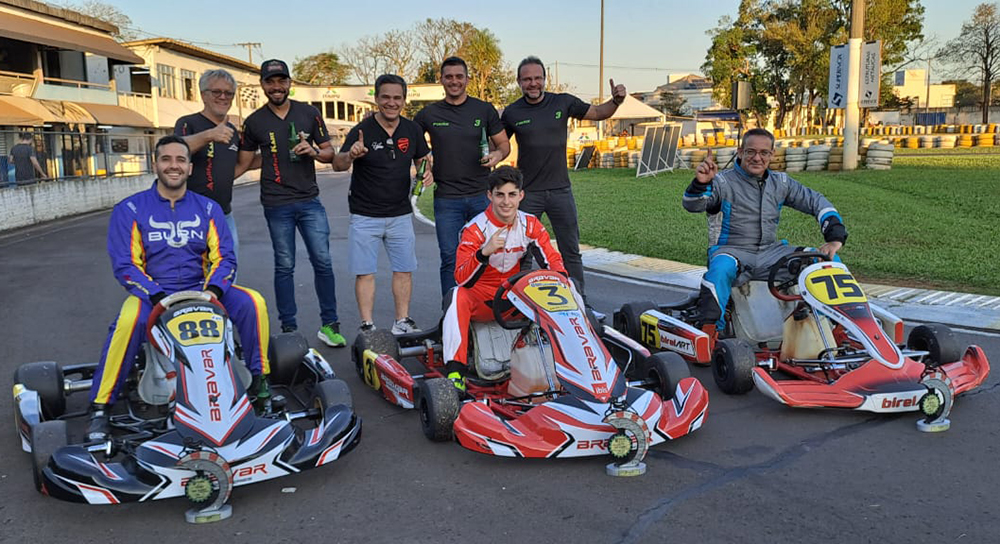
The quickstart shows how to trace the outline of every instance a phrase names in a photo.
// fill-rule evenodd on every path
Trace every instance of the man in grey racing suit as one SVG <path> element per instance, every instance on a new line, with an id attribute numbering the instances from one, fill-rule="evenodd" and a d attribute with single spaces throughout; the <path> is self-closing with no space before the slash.
<path id="1" fill-rule="evenodd" d="M 825 243 L 817 249 L 833 260 L 847 238 L 847 232 L 839 213 L 823 195 L 801 184 L 783 172 L 775 172 L 768 169 L 774 147 L 774 136 L 766 130 L 758 128 L 747 131 L 737 154 L 738 159 L 734 167 L 720 172 L 710 155 L 697 169 L 695 177 L 683 195 L 683 207 L 691 213 L 707 212 L 709 228 L 708 269 L 702 279 L 698 304 L 701 317 L 700 327 L 714 339 L 725 324 L 724 315 L 732 287 L 749 281 L 766 279 L 771 266 L 782 257 L 799 249 L 776 237 L 782 207 L 787 206 L 814 216 L 819 222 Z"/>

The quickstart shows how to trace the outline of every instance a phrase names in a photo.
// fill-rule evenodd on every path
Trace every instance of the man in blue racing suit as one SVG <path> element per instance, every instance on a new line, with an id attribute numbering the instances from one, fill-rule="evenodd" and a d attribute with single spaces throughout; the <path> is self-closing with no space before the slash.
<path id="1" fill-rule="evenodd" d="M 114 276 L 129 293 L 116 320 L 111 325 L 91 387 L 91 417 L 87 439 L 98 441 L 107 439 L 110 427 L 110 408 L 116 399 L 145 338 L 147 318 L 153 306 L 169 294 L 185 290 L 204 291 L 222 303 L 239 334 L 246 364 L 252 375 L 251 395 L 269 396 L 266 377 L 269 371 L 267 356 L 269 332 L 266 304 L 258 292 L 231 283 L 237 265 L 232 239 L 221 207 L 214 200 L 187 190 L 187 180 L 192 168 L 189 147 L 181 137 L 167 136 L 157 142 L 154 153 L 156 180 L 151 188 L 128 197 L 114 207 L 110 220 L 107 243 Z"/>
<path id="2" fill-rule="evenodd" d="M 738 159 L 734 167 L 720 172 L 710 156 L 698 166 L 695 177 L 683 195 L 683 207 L 690 212 L 704 212 L 708 213 L 709 233 L 708 268 L 702 279 L 698 304 L 701 318 L 701 328 L 714 340 L 725 325 L 724 314 L 732 287 L 749 281 L 766 279 L 771 266 L 782 257 L 799 249 L 777 239 L 777 231 L 782 207 L 787 206 L 814 216 L 819 222 L 825 243 L 817 249 L 833 259 L 847 238 L 847 232 L 839 213 L 823 195 L 801 184 L 786 174 L 768 169 L 774 148 L 774 136 L 765 129 L 756 128 L 746 132 L 737 154 Z"/>

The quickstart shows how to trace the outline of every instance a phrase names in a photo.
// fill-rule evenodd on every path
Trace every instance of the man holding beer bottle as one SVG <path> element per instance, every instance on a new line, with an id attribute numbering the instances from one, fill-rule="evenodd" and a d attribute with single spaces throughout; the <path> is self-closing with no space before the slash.
<path id="1" fill-rule="evenodd" d="M 261 65 L 261 85 L 268 100 L 267 104 L 251 114 L 245 121 L 241 137 L 237 171 L 244 171 L 251 163 L 257 150 L 261 153 L 261 198 L 274 252 L 274 285 L 282 332 L 293 331 L 297 329 L 294 274 L 296 229 L 300 232 L 314 270 L 314 282 L 320 309 L 321 325 L 318 338 L 330 347 L 344 347 L 346 343 L 339 330 L 334 276 L 329 248 L 330 229 L 326 211 L 319 198 L 314 161 L 331 162 L 335 154 L 327 130 L 318 110 L 314 106 L 288 99 L 291 82 L 287 63 L 272 58 Z"/>
<path id="2" fill-rule="evenodd" d="M 489 171 L 510 153 L 510 144 L 494 105 L 467 95 L 468 69 L 465 61 L 457 57 L 449 57 L 442 62 L 440 75 L 446 98 L 422 108 L 414 119 L 430 137 L 434 157 L 433 166 L 434 179 L 437 185 L 434 195 L 434 214 L 441 261 L 440 278 L 443 296 L 455 285 L 454 274 L 455 259 L 460 233 L 466 223 L 485 210 L 489 202 L 486 197 Z"/>
<path id="3" fill-rule="evenodd" d="M 395 322 L 391 329 L 394 335 L 420 331 L 409 315 L 413 271 L 417 268 L 410 196 L 410 165 L 415 164 L 421 174 L 415 183 L 427 185 L 433 184 L 433 176 L 425 161 L 429 152 L 420 127 L 413 121 L 402 116 L 406 95 L 406 81 L 398 75 L 386 74 L 376 78 L 374 90 L 378 112 L 357 124 L 347 135 L 340 151 L 334 158 L 334 170 L 341 171 L 353 167 L 348 197 L 351 220 L 349 232 L 349 266 L 356 278 L 355 290 L 361 322 L 360 332 L 375 330 L 373 312 L 379 244 L 385 247 L 392 269 L 392 289 L 395 305 Z"/>

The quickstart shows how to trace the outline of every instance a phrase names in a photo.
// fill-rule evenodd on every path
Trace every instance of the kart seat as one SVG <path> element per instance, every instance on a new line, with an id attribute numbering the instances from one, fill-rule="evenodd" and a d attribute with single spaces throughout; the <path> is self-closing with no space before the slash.
<path id="1" fill-rule="evenodd" d="M 472 333 L 471 337 L 474 354 L 473 360 L 476 372 L 482 380 L 496 381 L 508 378 L 510 371 L 510 364 L 512 347 L 520 331 L 505 329 L 493 321 L 471 323 Z"/>

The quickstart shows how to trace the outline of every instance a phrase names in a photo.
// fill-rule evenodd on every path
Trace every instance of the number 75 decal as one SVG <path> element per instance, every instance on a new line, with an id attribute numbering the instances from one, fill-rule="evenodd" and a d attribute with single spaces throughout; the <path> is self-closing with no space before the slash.
<path id="1" fill-rule="evenodd" d="M 865 303 L 867 299 L 857 282 L 851 274 L 840 268 L 816 269 L 808 275 L 805 282 L 808 290 L 817 300 L 828 305 L 835 305 L 851 303 Z"/>

